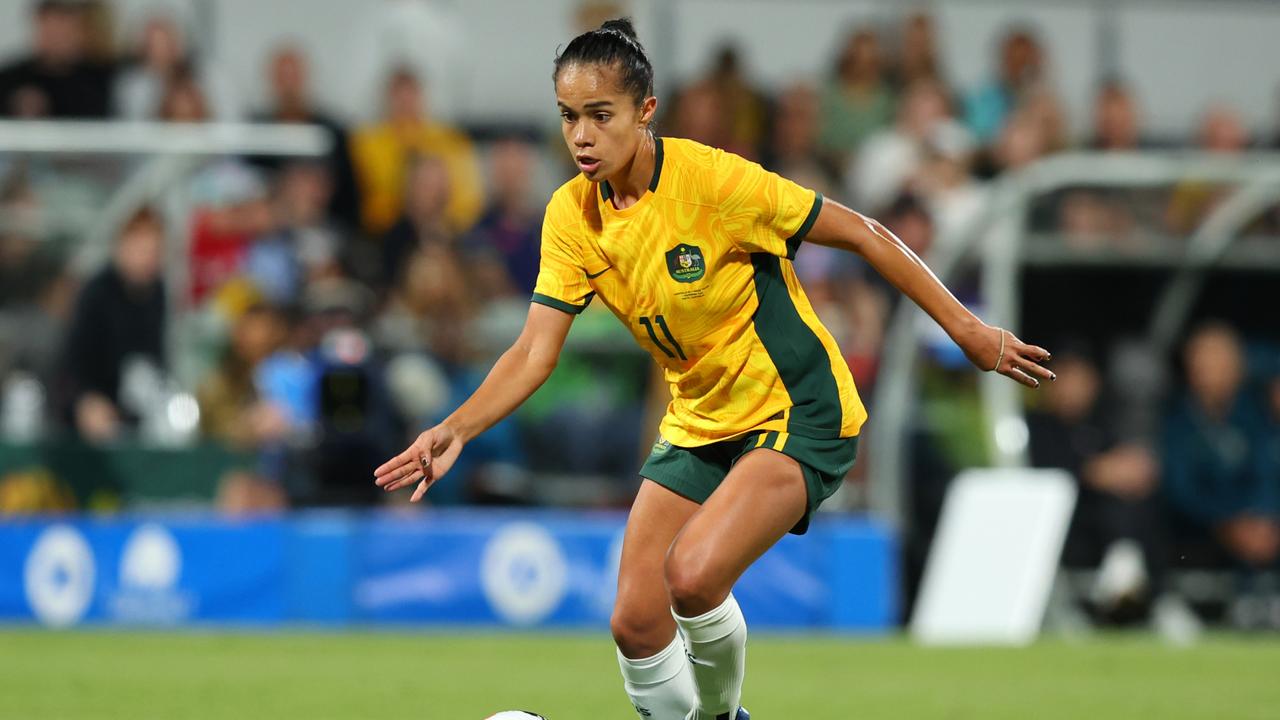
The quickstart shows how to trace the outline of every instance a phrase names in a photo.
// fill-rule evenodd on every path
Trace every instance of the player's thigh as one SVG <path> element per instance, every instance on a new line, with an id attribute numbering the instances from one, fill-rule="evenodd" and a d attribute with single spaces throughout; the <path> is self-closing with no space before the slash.
<path id="1" fill-rule="evenodd" d="M 625 531 L 619 569 L 617 597 L 612 624 L 615 636 L 620 642 L 647 645 L 652 642 L 669 641 L 674 631 L 663 576 L 664 560 L 668 549 L 680 529 L 697 510 L 698 504 L 650 480 L 644 480 L 632 506 Z"/>
<path id="2" fill-rule="evenodd" d="M 808 511 L 808 496 L 802 468 L 796 459 L 768 449 L 759 449 L 745 454 L 734 466 L 720 486 L 684 526 L 670 548 L 665 566 L 665 575 L 672 601 L 681 614 L 712 609 L 724 600 L 738 578 L 757 559 L 795 526 Z"/>

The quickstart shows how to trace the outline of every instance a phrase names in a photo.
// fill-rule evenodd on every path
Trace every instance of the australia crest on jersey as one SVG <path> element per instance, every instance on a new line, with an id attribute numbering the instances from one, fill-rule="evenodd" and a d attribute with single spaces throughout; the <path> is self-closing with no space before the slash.
<path id="1" fill-rule="evenodd" d="M 678 282 L 691 283 L 703 278 L 706 271 L 706 264 L 700 248 L 691 244 L 682 243 L 668 251 L 665 255 L 667 266 L 671 277 Z"/>

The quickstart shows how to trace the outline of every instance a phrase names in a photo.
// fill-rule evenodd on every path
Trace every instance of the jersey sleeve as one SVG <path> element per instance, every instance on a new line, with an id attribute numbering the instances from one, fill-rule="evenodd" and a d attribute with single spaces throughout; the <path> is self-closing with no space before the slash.
<path id="1" fill-rule="evenodd" d="M 716 172 L 717 200 L 725 230 L 741 250 L 748 253 L 765 253 L 793 259 L 801 241 L 817 219 L 823 200 L 821 194 L 801 186 L 752 162 L 731 153 L 717 151 Z"/>
<path id="2" fill-rule="evenodd" d="M 577 229 L 578 219 L 553 198 L 544 217 L 541 240 L 539 272 L 531 300 L 571 314 L 581 313 L 590 302 L 594 294 L 588 282 Z"/>

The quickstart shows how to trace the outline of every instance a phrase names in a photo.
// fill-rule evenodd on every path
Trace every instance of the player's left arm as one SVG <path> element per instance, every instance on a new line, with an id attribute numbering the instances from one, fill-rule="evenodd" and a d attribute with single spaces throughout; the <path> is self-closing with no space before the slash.
<path id="1" fill-rule="evenodd" d="M 1040 364 L 1050 359 L 1050 353 L 1041 347 L 1023 343 L 1012 332 L 985 324 L 956 299 L 917 255 L 881 223 L 826 198 L 816 219 L 804 241 L 855 252 L 860 255 L 891 283 L 930 315 L 958 345 L 974 365 L 985 371 L 996 371 L 1030 387 L 1038 387 L 1039 379 L 1054 380 L 1056 375 Z"/>

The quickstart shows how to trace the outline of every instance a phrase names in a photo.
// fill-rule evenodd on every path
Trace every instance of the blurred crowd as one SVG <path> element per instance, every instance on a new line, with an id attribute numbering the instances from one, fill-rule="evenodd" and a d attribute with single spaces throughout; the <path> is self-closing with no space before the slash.
<path id="1" fill-rule="evenodd" d="M 219 484 L 216 503 L 228 511 L 382 502 L 369 481 L 371 467 L 466 398 L 518 328 L 537 274 L 542 206 L 549 190 L 575 171 L 546 122 L 498 131 L 453 127 L 433 117 L 430 89 L 409 65 L 393 67 L 382 80 L 379 118 L 354 125 L 315 101 L 307 54 L 285 43 L 261 60 L 270 100 L 251 108 L 221 68 L 195 53 L 189 28 L 169 14 L 149 16 L 131 37 L 114 38 L 108 2 L 41 0 L 32 4 L 29 52 L 0 65 L 0 114 L 9 119 L 68 118 L 199 122 L 233 120 L 315 124 L 332 140 L 327 154 L 317 158 L 221 157 L 204 161 L 181 180 L 189 208 L 179 213 L 158 199 L 124 218 L 103 264 L 82 268 L 65 224 L 87 200 L 104 202 L 117 178 L 90 159 L 0 154 L 0 430 L 10 444 L 68 437 L 93 444 L 215 442 L 241 458 Z M 768 92 L 752 80 L 749 60 L 731 43 L 715 51 L 705 72 L 661 99 L 658 132 L 724 147 L 881 220 L 921 256 L 980 235 L 994 182 L 1048 155 L 1075 148 L 1117 153 L 1154 148 L 1193 148 L 1233 157 L 1276 141 L 1251 134 L 1232 107 L 1213 104 L 1183 137 L 1152 137 L 1145 125 L 1138 90 L 1117 77 L 1098 86 L 1088 128 L 1071 128 L 1036 27 L 1012 26 L 997 40 L 987 80 L 972 88 L 955 86 L 941 62 L 938 32 L 929 13 L 851 27 L 827 71 Z M 1220 306 L 1225 322 L 1202 316 L 1174 357 L 1124 365 L 1125 311 L 1149 315 L 1151 300 L 1124 283 L 1079 284 L 1081 275 L 1060 267 L 1034 286 L 1067 290 L 1053 301 L 1061 320 L 1037 322 L 1030 308 L 1025 336 L 1054 349 L 1058 381 L 1029 401 L 1032 464 L 1072 470 L 1083 493 L 1068 545 L 1067 563 L 1107 569 L 1136 556 L 1145 573 L 1098 596 L 1104 611 L 1135 594 L 1157 595 L 1168 570 L 1186 561 L 1237 569 L 1249 578 L 1280 565 L 1280 365 L 1272 337 L 1240 324 L 1253 302 Z M 595 306 L 581 317 L 557 373 L 518 414 L 475 441 L 430 501 L 626 505 L 666 391 L 606 312 Z M 1084 187 L 1053 193 L 1030 208 L 1029 223 L 1071 252 L 1140 252 L 1184 240 L 1225 195 L 1222 187 L 1190 182 L 1144 192 Z M 930 338 L 912 453 L 915 526 L 932 527 L 946 481 L 959 469 L 988 463 L 974 374 L 954 348 Z M 900 296 L 857 258 L 805 245 L 795 263 L 813 304 L 843 349 L 865 399 L 873 398 L 887 322 Z M 585 3 L 578 19 L 584 29 L 617 10 L 611 3 Z M 953 288 L 963 300 L 982 307 L 976 279 L 961 275 Z M 1274 207 L 1249 228 L 1264 237 L 1280 234 Z M 0 510 L 16 505 L 0 484 Z"/>

